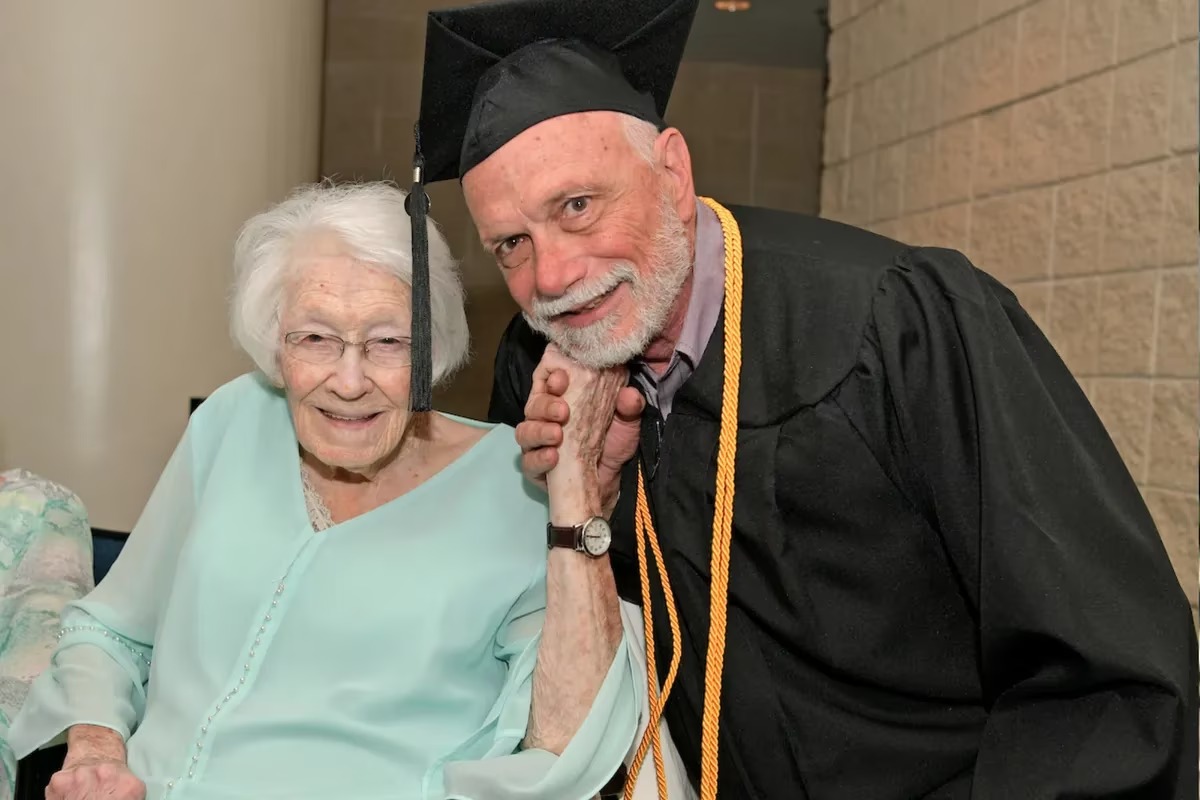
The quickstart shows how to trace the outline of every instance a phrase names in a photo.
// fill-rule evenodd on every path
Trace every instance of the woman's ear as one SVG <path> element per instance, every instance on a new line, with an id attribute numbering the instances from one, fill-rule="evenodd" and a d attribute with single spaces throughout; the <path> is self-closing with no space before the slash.
<path id="1" fill-rule="evenodd" d="M 276 353 L 274 374 L 265 376 L 269 382 L 274 388 L 285 391 L 286 387 L 283 377 L 281 358 L 278 352 Z"/>

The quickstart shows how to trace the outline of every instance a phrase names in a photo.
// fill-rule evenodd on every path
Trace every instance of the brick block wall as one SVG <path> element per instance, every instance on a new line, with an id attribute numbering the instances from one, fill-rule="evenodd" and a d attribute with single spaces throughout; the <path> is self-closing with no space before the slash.
<path id="1" fill-rule="evenodd" d="M 1198 382 L 1197 39 L 1200 28 L 1196 0 L 830 0 L 829 83 L 823 151 L 821 213 L 912 243 L 958 248 L 1014 290 L 1088 392 L 1147 501 L 1193 606 L 1197 603 L 1197 542 Z"/>
<path id="2" fill-rule="evenodd" d="M 818 211 L 824 105 L 822 71 L 696 62 L 684 62 L 668 109 L 667 122 L 680 128 L 689 143 L 698 190 L 728 203 L 758 204 L 811 213 Z M 410 179 L 413 126 L 419 106 L 426 14 L 431 7 L 462 5 L 461 0 L 327 0 L 321 175 L 345 180 L 393 179 L 405 186 Z M 472 362 L 437 396 L 438 408 L 478 418 L 486 413 L 496 344 L 505 324 L 516 311 L 493 261 L 482 251 L 456 181 L 431 186 L 432 214 L 447 237 L 453 253 L 461 260 L 468 296 L 468 316 L 472 337 Z"/>

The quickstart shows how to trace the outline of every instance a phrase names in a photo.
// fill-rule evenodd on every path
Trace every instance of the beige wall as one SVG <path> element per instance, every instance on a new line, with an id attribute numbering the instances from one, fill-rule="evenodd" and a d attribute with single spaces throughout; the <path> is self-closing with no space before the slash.
<path id="1" fill-rule="evenodd" d="M 191 396 L 205 394 L 247 368 L 227 336 L 226 308 L 233 238 L 244 219 L 317 173 L 323 10 L 322 0 L 210 0 L 182 3 L 118 0 L 90 4 L 8 0 L 0 3 L 0 241 L 0 468 L 25 466 L 79 492 L 95 526 L 129 530 L 186 424 Z"/>
<path id="2" fill-rule="evenodd" d="M 821 206 L 824 215 L 860 224 L 909 242 L 962 248 L 977 264 L 1011 286 L 1083 384 L 1141 488 L 1194 606 L 1197 594 L 1197 292 L 1197 0 L 832 0 L 829 87 Z"/>
<path id="3" fill-rule="evenodd" d="M 683 65 L 668 112 L 668 121 L 682 129 L 691 149 L 698 190 L 728 203 L 751 203 L 816 213 L 819 197 L 821 130 L 824 109 L 821 71 L 688 62 Z M 406 186 L 411 179 L 412 130 L 419 103 L 426 12 L 431 7 L 461 4 L 436 0 L 329 0 L 321 173 L 343 180 L 391 178 Z M 495 345 L 504 326 L 516 310 L 492 261 L 482 252 L 455 181 L 431 187 L 432 215 L 441 224 L 453 251 L 463 262 L 473 354 L 472 364 L 435 398 L 439 408 L 472 416 L 486 414 Z"/>
<path id="4" fill-rule="evenodd" d="M 726 203 L 757 205 L 812 214 L 818 213 L 824 107 L 824 74 L 822 70 L 777 68 L 687 61 L 681 67 L 665 120 L 683 132 L 691 153 L 698 192 Z"/>

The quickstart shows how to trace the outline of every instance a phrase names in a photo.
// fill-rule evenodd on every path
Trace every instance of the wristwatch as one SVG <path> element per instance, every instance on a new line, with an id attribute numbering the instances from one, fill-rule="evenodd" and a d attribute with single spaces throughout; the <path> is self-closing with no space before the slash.
<path id="1" fill-rule="evenodd" d="M 599 558 L 608 552 L 611 542 L 611 531 L 608 521 L 601 517 L 593 516 L 581 524 L 573 526 L 556 526 L 552 524 L 547 524 L 547 548 L 563 547 L 585 554 L 593 558 Z"/>

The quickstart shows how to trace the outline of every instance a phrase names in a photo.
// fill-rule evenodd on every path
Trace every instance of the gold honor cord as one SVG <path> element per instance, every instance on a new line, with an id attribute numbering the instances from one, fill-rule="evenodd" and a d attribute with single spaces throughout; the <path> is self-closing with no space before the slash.
<path id="1" fill-rule="evenodd" d="M 742 243 L 739 226 L 729 211 L 710 198 L 700 198 L 719 218 L 723 233 L 725 254 L 724 271 L 724 378 L 720 422 L 711 563 L 710 625 L 705 674 L 704 706 L 702 723 L 700 800 L 715 800 L 717 791 L 719 718 L 725 646 L 727 600 L 733 515 L 741 357 Z M 636 515 L 637 549 L 646 640 L 648 725 L 627 775 L 624 794 L 625 800 L 631 800 L 637 777 L 648 750 L 653 749 L 659 800 L 668 798 L 659 727 L 663 709 L 676 677 L 681 656 L 679 624 L 671 587 L 647 501 L 642 472 L 639 464 Z M 649 574 L 646 551 L 648 543 L 663 590 L 672 638 L 672 651 L 668 672 L 660 695 L 658 688 Z"/>

